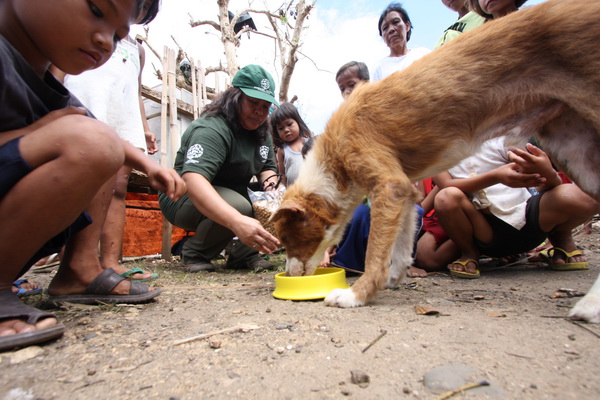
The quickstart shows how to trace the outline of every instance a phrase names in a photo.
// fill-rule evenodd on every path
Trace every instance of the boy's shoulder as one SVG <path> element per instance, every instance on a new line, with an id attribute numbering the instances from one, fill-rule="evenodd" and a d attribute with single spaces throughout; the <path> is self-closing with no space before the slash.
<path id="1" fill-rule="evenodd" d="M 4 99 L 0 105 L 0 132 L 23 128 L 43 117 L 51 111 L 71 106 L 81 107 L 82 105 L 69 91 L 48 72 L 44 78 L 40 78 L 16 49 L 0 34 L 0 85 Z"/>

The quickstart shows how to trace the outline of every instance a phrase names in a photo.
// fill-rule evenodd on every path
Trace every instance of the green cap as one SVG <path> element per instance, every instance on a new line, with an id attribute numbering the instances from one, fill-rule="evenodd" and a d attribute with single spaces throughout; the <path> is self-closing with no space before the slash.
<path id="1" fill-rule="evenodd" d="M 279 104 L 274 98 L 275 83 L 271 75 L 263 68 L 257 65 L 247 65 L 237 72 L 232 82 L 232 86 L 236 87 L 242 90 L 243 93 L 250 97 L 266 101 L 279 106 Z"/>

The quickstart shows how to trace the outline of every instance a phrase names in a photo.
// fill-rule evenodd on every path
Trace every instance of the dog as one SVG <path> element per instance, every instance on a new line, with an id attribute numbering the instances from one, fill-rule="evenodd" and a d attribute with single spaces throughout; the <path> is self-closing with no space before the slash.
<path id="1" fill-rule="evenodd" d="M 550 0 L 483 25 L 442 46 L 409 67 L 378 82 L 366 83 L 357 88 L 332 116 L 307 157 L 296 182 L 288 188 L 281 206 L 271 219 L 287 253 L 286 272 L 289 276 L 311 275 L 322 260 L 326 248 L 340 240 L 354 209 L 366 194 L 371 202 L 371 228 L 367 248 L 365 272 L 350 289 L 335 289 L 324 299 L 327 305 L 343 307 L 362 306 L 369 302 L 380 288 L 396 286 L 412 261 L 411 254 L 414 230 L 414 204 L 417 199 L 413 183 L 446 170 L 475 152 L 483 142 L 497 136 L 510 135 L 524 142 L 534 135 L 559 168 L 566 172 L 583 190 L 596 199 L 600 198 L 600 3 L 586 0 Z M 600 323 L 600 279 L 573 310 L 573 314 Z"/>

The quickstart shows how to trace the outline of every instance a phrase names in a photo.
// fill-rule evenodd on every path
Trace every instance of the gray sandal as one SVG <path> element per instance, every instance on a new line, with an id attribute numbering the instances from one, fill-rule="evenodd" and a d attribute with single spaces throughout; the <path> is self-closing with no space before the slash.
<path id="1" fill-rule="evenodd" d="M 112 294 L 111 292 L 124 278 L 118 274 L 111 268 L 107 268 L 91 282 L 82 294 L 76 294 L 56 296 L 49 295 L 49 300 L 55 302 L 67 302 L 92 305 L 107 303 L 113 304 L 118 303 L 134 304 L 147 302 L 160 294 L 162 290 L 160 288 L 156 288 L 151 292 L 148 286 L 137 282 L 131 282 L 131 287 L 128 295 L 124 295 Z"/>
<path id="2" fill-rule="evenodd" d="M 10 291 L 0 291 L 0 321 L 11 319 L 19 319 L 23 320 L 28 324 L 34 325 L 43 318 L 56 318 L 53 314 L 41 311 L 32 307 L 26 305 L 19 300 L 18 296 Z M 0 351 L 4 351 L 19 347 L 23 347 L 48 341 L 62 336 L 65 330 L 64 324 L 57 324 L 57 325 L 33 331 L 4 336 L 0 336 Z"/>

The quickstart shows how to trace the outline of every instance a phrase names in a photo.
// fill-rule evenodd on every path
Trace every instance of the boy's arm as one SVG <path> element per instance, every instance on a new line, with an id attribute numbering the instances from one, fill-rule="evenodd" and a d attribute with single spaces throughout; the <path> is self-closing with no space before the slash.
<path id="1" fill-rule="evenodd" d="M 476 176 L 465 178 L 453 178 L 448 171 L 437 175 L 434 179 L 437 184 L 441 189 L 451 186 L 456 187 L 465 193 L 473 193 L 493 185 L 500 183 L 510 187 L 536 187 L 545 183 L 545 178 L 538 173 L 530 173 L 522 172 L 518 164 L 512 162 L 488 172 Z"/>
<path id="2" fill-rule="evenodd" d="M 30 125 L 16 130 L 1 132 L 0 137 L 0 146 L 1 146 L 18 137 L 26 135 L 58 119 L 68 115 L 87 115 L 87 111 L 83 108 L 73 107 L 68 107 L 50 112 Z"/>
<path id="3" fill-rule="evenodd" d="M 186 191 L 186 184 L 175 170 L 163 168 L 158 164 L 145 155 L 145 153 L 128 142 L 122 139 L 125 152 L 125 164 L 131 167 L 145 172 L 148 176 L 151 187 L 166 194 L 176 202 Z"/>

